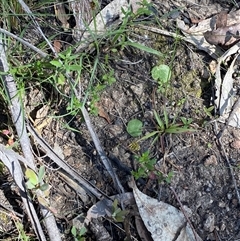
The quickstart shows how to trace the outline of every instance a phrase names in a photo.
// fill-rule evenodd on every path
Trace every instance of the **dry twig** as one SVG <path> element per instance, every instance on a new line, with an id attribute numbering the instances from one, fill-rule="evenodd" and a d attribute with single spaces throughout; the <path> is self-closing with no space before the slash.
<path id="1" fill-rule="evenodd" d="M 25 127 L 23 111 L 21 107 L 21 103 L 19 97 L 16 85 L 12 76 L 7 73 L 9 69 L 2 40 L 2 35 L 0 38 L 0 53 L 1 71 L 7 74 L 2 76 L 4 85 L 7 91 L 7 93 L 10 103 L 10 110 L 12 117 L 13 123 L 14 123 L 25 158 L 29 161 L 31 167 L 36 170 L 33 156 L 31 151 L 29 138 Z M 17 158 L 10 155 L 2 146 L 1 153 L 1 159 L 8 168 L 20 190 L 20 194 L 34 229 L 40 241 L 45 241 L 46 239 L 44 234 L 39 220 L 31 200 L 28 196 L 26 192 L 25 186 L 23 185 L 24 179 L 23 173 L 21 167 Z"/>

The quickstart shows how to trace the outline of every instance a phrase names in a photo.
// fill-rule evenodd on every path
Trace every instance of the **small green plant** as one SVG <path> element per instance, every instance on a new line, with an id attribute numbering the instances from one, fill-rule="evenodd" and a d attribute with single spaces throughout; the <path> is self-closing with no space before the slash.
<path id="1" fill-rule="evenodd" d="M 111 217 L 115 220 L 113 221 L 119 222 L 123 222 L 125 218 L 128 213 L 128 211 L 127 210 L 123 210 L 118 207 L 118 201 L 116 198 L 113 203 L 112 210 L 112 212 Z"/>
<path id="2" fill-rule="evenodd" d="M 26 187 L 31 190 L 35 190 L 40 189 L 41 191 L 45 191 L 49 189 L 49 185 L 48 184 L 43 182 L 43 181 L 45 174 L 45 170 L 44 166 L 41 166 L 39 169 L 39 171 L 37 175 L 32 169 L 27 168 L 25 172 L 25 175 L 28 180 L 26 183 Z"/>
<path id="3" fill-rule="evenodd" d="M 191 128 L 192 118 L 180 117 L 180 122 L 176 122 L 176 118 L 174 118 L 170 123 L 167 112 L 164 108 L 163 117 L 161 118 L 158 113 L 154 110 L 154 115 L 156 122 L 156 126 L 157 130 L 150 132 L 141 138 L 138 142 L 149 138 L 154 137 L 153 143 L 151 144 L 154 144 L 159 137 L 164 134 L 175 134 L 189 132 L 196 131 L 195 129 Z M 128 122 L 127 127 L 127 132 L 133 137 L 137 137 L 142 135 L 143 129 L 143 122 L 137 119 L 133 119 Z"/>
<path id="4" fill-rule="evenodd" d="M 189 126 L 192 122 L 193 121 L 192 118 L 180 117 L 181 120 L 184 126 Z"/>
<path id="5" fill-rule="evenodd" d="M 74 240 L 75 241 L 85 241 L 85 237 L 83 236 L 86 234 L 87 230 L 85 227 L 83 227 L 79 230 L 76 230 L 78 229 L 74 226 L 72 226 L 71 231 L 72 236 L 73 234 Z"/>
<path id="6" fill-rule="evenodd" d="M 137 137 L 141 135 L 142 135 L 142 131 L 143 125 L 142 121 L 141 121 L 137 119 L 133 119 L 129 121 L 127 125 L 127 132 L 133 137 Z"/>
<path id="7" fill-rule="evenodd" d="M 215 107 L 213 106 L 208 107 L 208 108 L 204 106 L 203 109 L 203 110 L 207 116 L 211 118 L 212 116 L 212 111 L 213 111 Z"/>
<path id="8" fill-rule="evenodd" d="M 17 221 L 15 221 L 15 225 L 17 229 L 19 234 L 18 236 L 18 240 L 25 241 L 30 241 L 30 237 L 26 235 L 26 231 L 25 233 L 23 225 L 21 222 Z"/>
<path id="9" fill-rule="evenodd" d="M 147 151 L 141 154 L 141 156 L 135 156 L 135 159 L 138 161 L 139 165 L 139 169 L 138 167 L 137 171 L 132 171 L 132 175 L 137 179 L 142 178 L 149 178 L 154 180 L 158 180 L 159 183 L 162 182 L 170 183 L 173 176 L 173 172 L 169 172 L 167 175 L 163 173 L 156 169 L 156 164 L 157 160 L 155 158 L 151 158 L 150 155 L 149 151 Z"/>
<path id="10" fill-rule="evenodd" d="M 141 156 L 135 156 L 135 158 L 138 162 L 140 166 L 139 167 L 137 170 L 138 171 L 132 171 L 132 175 L 137 179 L 141 178 L 147 178 L 150 174 L 152 172 L 155 170 L 155 165 L 157 160 L 155 159 L 151 159 L 149 153 L 149 151 L 143 152 Z"/>
<path id="11" fill-rule="evenodd" d="M 197 131 L 189 126 L 192 122 L 192 120 L 191 118 L 187 119 L 188 118 L 182 117 L 180 118 L 181 122 L 177 123 L 176 120 L 176 118 L 175 117 L 171 123 L 170 123 L 167 112 L 164 108 L 163 117 L 161 118 L 158 113 L 154 110 L 154 116 L 157 123 L 157 130 L 155 131 L 153 131 L 147 134 L 139 140 L 144 140 L 150 138 L 150 137 L 154 137 L 153 144 L 161 135 L 166 134 L 175 134 L 188 132 Z"/>
<path id="12" fill-rule="evenodd" d="M 158 82 L 158 90 L 161 92 L 165 92 L 165 91 L 170 85 L 169 81 L 171 78 L 171 70 L 169 66 L 164 64 L 163 64 L 156 66 L 152 68 L 151 72 L 152 78 Z"/>
<path id="13" fill-rule="evenodd" d="M 212 148 L 212 145 L 209 141 L 207 144 L 207 148 L 210 148 L 208 149 Z"/>

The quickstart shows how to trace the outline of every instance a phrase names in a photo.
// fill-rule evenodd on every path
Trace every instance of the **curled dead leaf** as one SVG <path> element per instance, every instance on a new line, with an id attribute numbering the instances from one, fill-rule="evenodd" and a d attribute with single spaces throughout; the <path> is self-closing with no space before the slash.
<path id="1" fill-rule="evenodd" d="M 203 34 L 208 43 L 215 45 L 220 45 L 225 48 L 228 47 L 232 46 L 240 40 L 240 35 L 239 31 L 240 27 L 240 24 L 233 24 L 235 25 L 225 26 L 227 27 L 222 27 L 212 31 L 208 31 Z"/>
<path id="2" fill-rule="evenodd" d="M 216 23 L 216 29 L 227 26 L 227 20 L 228 16 L 226 11 L 224 11 L 220 12 L 217 16 Z"/>
<path id="3" fill-rule="evenodd" d="M 95 103 L 95 106 L 98 110 L 98 115 L 103 118 L 110 124 L 111 124 L 111 120 L 108 114 L 104 109 L 100 103 L 98 102 L 99 103 Z"/>
<path id="4" fill-rule="evenodd" d="M 233 45 L 238 42 L 240 37 L 239 32 L 240 23 L 230 24 L 232 25 L 227 26 L 227 20 L 228 16 L 227 12 L 221 12 L 217 15 L 216 20 L 216 28 L 211 31 L 207 31 L 203 34 L 208 43 L 215 45 L 221 45 L 222 47 L 227 48 Z"/>
<path id="5" fill-rule="evenodd" d="M 209 67 L 211 74 L 215 74 L 216 72 L 217 67 L 217 63 L 216 60 L 212 60 L 209 64 Z"/>
<path id="6" fill-rule="evenodd" d="M 61 49 L 62 46 L 60 41 L 58 40 L 54 40 L 54 41 L 53 45 L 56 52 L 59 53 Z"/>

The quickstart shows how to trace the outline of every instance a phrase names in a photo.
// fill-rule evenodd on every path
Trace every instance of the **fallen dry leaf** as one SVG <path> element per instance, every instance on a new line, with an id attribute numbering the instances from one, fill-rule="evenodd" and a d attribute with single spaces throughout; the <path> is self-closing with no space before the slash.
<path id="1" fill-rule="evenodd" d="M 54 40 L 54 41 L 53 45 L 56 52 L 59 53 L 61 49 L 62 46 L 60 41 L 58 40 Z"/>
<path id="2" fill-rule="evenodd" d="M 227 12 L 221 12 L 217 15 L 216 22 L 216 29 L 211 30 L 213 31 L 208 31 L 204 33 L 204 36 L 208 43 L 216 45 L 220 45 L 224 48 L 227 48 L 233 45 L 237 42 L 239 41 L 239 31 L 240 23 L 236 23 L 228 26 L 227 23 L 227 19 L 228 17 Z"/>
<path id="3" fill-rule="evenodd" d="M 147 230 L 141 218 L 137 216 L 135 216 L 135 222 L 138 234 L 141 239 L 141 241 L 151 241 L 152 239 L 150 232 Z"/>
<path id="4" fill-rule="evenodd" d="M 36 117 L 34 121 L 34 127 L 35 127 L 41 124 L 47 116 L 49 110 L 49 106 L 47 105 L 43 105 L 38 111 L 37 109 L 36 116 Z"/>
<path id="5" fill-rule="evenodd" d="M 154 241 L 170 241 L 174 240 L 179 241 L 196 241 L 194 233 L 190 227 L 181 211 L 170 205 L 166 203 L 162 202 L 150 197 L 139 191 L 133 179 L 129 184 L 133 189 L 134 197 L 141 217 L 146 227 L 151 234 Z M 203 240 L 196 234 L 197 241 Z"/>
<path id="6" fill-rule="evenodd" d="M 238 140 L 240 140 L 240 130 L 238 129 L 234 129 L 232 133 L 234 138 Z"/>
<path id="7" fill-rule="evenodd" d="M 209 64 L 209 68 L 212 75 L 216 73 L 217 64 L 216 60 L 212 60 Z"/>
<path id="8" fill-rule="evenodd" d="M 89 43 L 94 41 L 92 37 L 93 36 L 99 36 L 104 35 L 109 27 L 113 28 L 114 26 L 118 26 L 118 25 L 125 17 L 125 12 L 127 12 L 130 7 L 136 12 L 141 6 L 140 4 L 137 4 L 141 1 L 131 0 L 113 0 L 100 11 L 94 18 L 94 20 L 92 20 L 88 26 L 88 31 L 85 31 L 81 37 L 81 39 L 83 43 L 79 45 L 76 51 L 76 52 L 80 52 L 81 51 L 85 48 L 89 46 Z M 152 0 L 147 0 L 146 3 L 150 3 L 151 1 Z"/>
<path id="9" fill-rule="evenodd" d="M 215 45 L 220 45 L 224 48 L 227 48 L 233 45 L 239 41 L 240 39 L 239 31 L 240 27 L 240 24 L 233 24 L 235 25 L 225 26 L 227 27 L 222 27 L 212 31 L 208 31 L 204 33 L 204 36 L 208 43 Z"/>
<path id="10" fill-rule="evenodd" d="M 98 110 L 98 115 L 103 118 L 110 124 L 111 124 L 111 120 L 108 114 L 104 109 L 100 103 L 98 102 L 99 103 L 95 103 L 95 106 Z"/>
<path id="11" fill-rule="evenodd" d="M 231 111 L 236 98 L 234 93 L 233 90 L 233 74 L 235 70 L 234 67 L 239 54 L 236 54 L 240 48 L 240 47 L 239 43 L 232 47 L 227 51 L 219 58 L 215 76 L 215 93 L 216 97 L 214 101 L 216 106 L 219 111 L 220 115 L 222 116 L 225 114 L 229 114 Z M 230 55 L 231 57 L 231 55 L 235 56 L 227 70 L 227 72 L 223 78 L 222 80 L 222 63 L 226 62 L 226 61 Z M 236 122 L 239 124 L 238 117 Z"/>
<path id="12" fill-rule="evenodd" d="M 227 12 L 223 11 L 221 12 L 217 15 L 216 24 L 216 29 L 227 26 L 227 19 L 228 15 L 227 17 Z"/>
<path id="13" fill-rule="evenodd" d="M 233 45 L 234 39 L 238 39 L 239 35 L 237 31 L 236 32 L 237 27 L 240 23 L 240 10 L 238 10 L 227 14 L 227 29 L 221 29 L 226 22 L 226 18 L 225 13 L 220 13 L 220 18 L 219 15 L 206 19 L 191 27 L 185 24 L 184 21 L 177 19 L 177 25 L 179 29 L 181 29 L 186 38 L 194 44 L 197 48 L 206 52 L 215 59 L 216 59 L 224 53 L 220 48 L 219 43 L 223 43 L 229 46 Z M 216 40 L 216 36 L 221 36 L 221 40 Z M 229 34 L 225 31 L 230 30 Z M 223 19 L 220 21 L 221 15 Z M 218 26 L 218 31 L 217 29 Z"/>

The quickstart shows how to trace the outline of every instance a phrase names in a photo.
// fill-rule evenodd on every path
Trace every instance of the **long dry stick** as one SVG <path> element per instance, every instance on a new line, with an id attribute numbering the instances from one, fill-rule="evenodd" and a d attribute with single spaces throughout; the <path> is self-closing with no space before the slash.
<path id="1" fill-rule="evenodd" d="M 29 122 L 27 126 L 27 127 L 29 131 L 39 145 L 45 150 L 48 157 L 53 161 L 61 168 L 66 172 L 74 179 L 79 183 L 86 189 L 96 196 L 98 199 L 102 199 L 103 197 L 103 193 L 95 188 L 93 188 L 92 184 L 86 179 L 82 177 L 68 164 L 57 155 L 52 149 L 44 140 L 45 139 L 41 138 Z"/>
<path id="2" fill-rule="evenodd" d="M 41 209 L 42 213 L 45 218 L 45 224 L 48 231 L 49 236 L 51 241 L 57 241 L 61 240 L 61 236 L 57 227 L 57 225 L 54 217 L 53 214 L 46 209 L 41 205 Z M 35 24 L 36 28 L 49 46 L 53 53 L 57 56 L 57 52 L 56 51 L 46 36 L 45 36 L 34 15 L 24 1 L 20 0 L 18 0 L 19 3 L 22 7 L 25 12 L 26 12 L 33 22 Z M 42 53 L 45 58 L 46 56 L 46 54 Z"/>
<path id="3" fill-rule="evenodd" d="M 41 56 L 46 57 L 47 55 L 46 53 L 41 50 L 30 43 L 17 36 L 14 34 L 13 34 L 10 32 L 4 29 L 0 28 L 0 32 L 4 34 L 4 35 L 8 35 L 8 36 L 13 38 L 17 40 L 18 41 L 31 49 L 37 53 L 39 53 Z"/>
<path id="4" fill-rule="evenodd" d="M 32 167 L 35 167 L 34 163 L 34 159 L 31 151 L 29 138 L 25 126 L 23 110 L 16 85 L 12 76 L 7 73 L 9 69 L 2 40 L 2 34 L 0 37 L 0 53 L 1 71 L 6 73 L 6 75 L 2 76 L 5 88 L 6 88 L 8 97 L 10 101 L 10 110 L 12 117 L 13 122 L 15 126 L 24 155 L 28 160 L 31 164 Z M 32 223 L 34 229 L 37 235 L 40 240 L 45 241 L 46 239 L 44 234 L 39 220 L 31 200 L 28 196 L 25 189 L 24 184 L 19 186 L 21 197 L 25 206 L 27 210 L 28 215 Z M 12 162 L 12 166 L 13 167 L 9 166 L 9 170 L 13 175 L 15 174 L 14 169 L 16 169 L 18 174 L 17 177 L 12 176 L 18 180 L 18 184 L 23 182 L 23 174 L 19 163 L 17 159 L 14 161 L 9 160 Z"/>
<path id="5" fill-rule="evenodd" d="M 23 112 L 23 107 L 19 97 L 17 88 L 13 78 L 9 75 L 4 76 L 4 82 L 11 102 L 10 109 L 12 116 L 13 122 L 15 126 L 25 158 L 34 166 L 35 166 L 34 162 L 34 158 L 31 149 L 30 141 L 26 130 L 24 113 Z M 61 241 L 61 236 L 54 217 L 52 213 L 42 205 L 40 204 L 42 214 L 45 218 L 44 221 L 51 241 Z M 21 192 L 22 198 L 28 212 L 29 216 L 39 240 L 45 241 L 46 239 L 39 221 L 34 208 L 29 198 L 27 198 L 27 194 L 25 197 L 23 192 Z M 27 5 L 23 1 L 19 0 L 19 2 L 23 8 L 29 15 L 35 24 L 37 28 L 42 35 L 44 35 L 40 27 Z M 6 58 L 2 43 L 1 59 L 2 61 L 3 71 L 6 72 L 8 71 L 8 66 Z M 43 36 L 47 43 L 50 43 L 48 39 L 44 36 Z M 55 53 L 53 46 L 51 50 Z M 44 54 L 42 51 L 37 53 Z M 39 196 L 39 192 L 37 192 L 37 196 Z"/>

